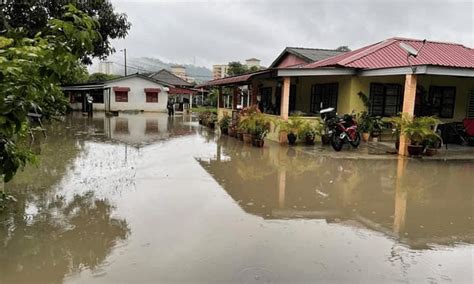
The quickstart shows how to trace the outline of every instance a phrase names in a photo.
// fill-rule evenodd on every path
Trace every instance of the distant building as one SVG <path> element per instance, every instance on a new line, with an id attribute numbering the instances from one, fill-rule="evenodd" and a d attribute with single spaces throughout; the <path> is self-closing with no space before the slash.
<path id="1" fill-rule="evenodd" d="M 213 79 L 218 79 L 222 78 L 227 77 L 228 73 L 228 65 L 226 64 L 221 64 L 219 65 L 213 65 Z"/>
<path id="2" fill-rule="evenodd" d="M 100 61 L 99 64 L 99 73 L 108 74 L 106 75 L 111 75 L 113 72 L 113 62 L 109 61 Z"/>
<path id="3" fill-rule="evenodd" d="M 260 68 L 260 63 L 261 61 L 259 59 L 255 58 L 251 58 L 246 60 L 246 66 L 249 68 L 253 67 L 257 67 Z"/>
<path id="4" fill-rule="evenodd" d="M 186 68 L 184 66 L 180 65 L 174 65 L 172 66 L 171 67 L 171 73 L 172 73 L 177 76 L 183 79 L 184 80 L 186 80 Z"/>

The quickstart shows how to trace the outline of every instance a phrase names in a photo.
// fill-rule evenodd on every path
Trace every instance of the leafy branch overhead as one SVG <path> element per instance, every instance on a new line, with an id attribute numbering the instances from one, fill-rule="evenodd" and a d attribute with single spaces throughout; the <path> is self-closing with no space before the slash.
<path id="1" fill-rule="evenodd" d="M 93 49 L 88 49 L 87 52 L 81 55 L 81 61 L 90 65 L 92 57 L 104 58 L 111 54 L 115 51 L 110 42 L 111 39 L 123 38 L 127 35 L 131 25 L 128 21 L 125 13 L 116 13 L 110 1 L 106 0 L 83 1 L 79 0 L 30 0 L 26 1 L 6 0 L 6 4 L 3 8 L 3 17 L 0 11 L 0 31 L 18 28 L 23 28 L 26 33 L 25 36 L 32 38 L 39 32 L 48 31 L 51 19 L 58 19 L 63 17 L 63 7 L 70 4 L 74 5 L 78 9 L 82 11 L 99 24 L 96 30 L 100 36 L 99 40 L 95 44 Z M 70 26 L 68 27 L 66 32 L 71 32 Z M 84 20 L 79 17 L 75 20 Z M 89 26 L 86 28 L 93 28 Z"/>
<path id="2" fill-rule="evenodd" d="M 0 174 L 4 175 L 5 182 L 9 180 L 15 175 L 16 171 L 34 158 L 30 151 L 20 143 L 21 137 L 25 135 L 29 129 L 28 112 L 33 111 L 38 111 L 46 117 L 50 117 L 63 114 L 66 110 L 67 102 L 59 86 L 62 83 L 73 81 L 84 75 L 86 71 L 80 61 L 83 56 L 92 52 L 97 43 L 101 40 L 98 21 L 72 5 L 66 5 L 63 10 L 63 17 L 56 19 L 50 19 L 44 30 L 29 38 L 24 28 L 10 29 L 0 37 L 0 165 Z"/>

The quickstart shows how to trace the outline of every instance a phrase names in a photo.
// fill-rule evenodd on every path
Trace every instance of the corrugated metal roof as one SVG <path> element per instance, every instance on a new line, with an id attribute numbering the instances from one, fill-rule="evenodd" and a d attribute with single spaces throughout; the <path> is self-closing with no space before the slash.
<path id="1" fill-rule="evenodd" d="M 270 68 L 276 67 L 284 58 L 288 54 L 292 54 L 304 60 L 309 63 L 326 59 L 326 58 L 335 56 L 346 52 L 328 49 L 309 48 L 295 47 L 286 47 L 283 51 L 273 62 L 270 66 Z"/>
<path id="2" fill-rule="evenodd" d="M 272 70 L 268 69 L 266 70 L 256 71 L 256 72 L 239 75 L 230 77 L 220 78 L 222 79 L 217 79 L 205 82 L 195 87 L 198 88 L 209 86 L 230 85 L 247 82 L 249 80 L 254 76 L 271 72 Z"/>
<path id="3" fill-rule="evenodd" d="M 302 68 L 313 68 L 335 66 L 368 69 L 377 69 L 409 66 L 407 59 L 407 53 L 404 49 L 400 47 L 400 43 L 402 42 L 411 46 L 417 50 L 422 46 L 423 42 L 422 40 L 400 38 L 392 38 L 371 45 L 317 62 L 307 64 L 299 67 Z M 410 58 L 411 64 L 415 66 L 424 65 L 442 66 L 447 67 L 474 68 L 474 50 L 459 44 L 429 41 L 427 41 L 425 45 L 416 58 Z"/>
<path id="4" fill-rule="evenodd" d="M 288 47 L 288 50 L 290 50 L 303 56 L 309 59 L 314 62 L 314 61 L 318 61 L 344 53 L 343 51 L 332 50 L 328 49 L 303 48 L 293 47 Z"/>
<path id="5" fill-rule="evenodd" d="M 176 86 L 189 86 L 189 87 L 193 86 L 193 84 L 188 82 L 177 76 L 165 69 L 163 69 L 159 71 L 148 75 L 150 77 L 156 80 L 157 80 Z"/>

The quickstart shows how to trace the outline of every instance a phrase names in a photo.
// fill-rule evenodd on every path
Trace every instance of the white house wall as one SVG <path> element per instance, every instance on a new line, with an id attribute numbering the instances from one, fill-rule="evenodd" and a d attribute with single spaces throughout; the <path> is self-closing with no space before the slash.
<path id="1" fill-rule="evenodd" d="M 165 112 L 168 98 L 168 93 L 162 85 L 137 77 L 132 77 L 121 80 L 115 81 L 108 83 L 106 82 L 105 86 L 111 88 L 110 93 L 111 98 L 110 101 L 110 109 L 113 111 L 136 110 L 159 112 Z M 113 91 L 113 87 L 125 87 L 130 88 L 128 95 L 128 102 L 115 102 L 115 92 Z M 160 88 L 161 92 L 158 95 L 158 103 L 147 103 L 146 100 L 145 88 Z M 94 110 L 105 110 L 105 103 L 107 103 L 108 90 L 104 90 L 104 104 L 94 103 Z"/>

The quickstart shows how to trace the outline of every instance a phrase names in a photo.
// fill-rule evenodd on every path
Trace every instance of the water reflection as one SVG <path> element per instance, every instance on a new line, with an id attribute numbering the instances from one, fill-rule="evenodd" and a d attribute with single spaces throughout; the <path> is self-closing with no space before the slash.
<path id="1" fill-rule="evenodd" d="M 217 143 L 215 157 L 209 160 L 199 159 L 200 164 L 208 171 L 246 212 L 260 216 L 266 219 L 288 219 L 299 218 L 322 219 L 327 222 L 355 226 L 361 226 L 381 232 L 397 239 L 415 249 L 429 248 L 431 244 L 450 245 L 463 242 L 474 243 L 474 200 L 472 191 L 474 163 L 436 162 L 398 160 L 349 160 L 312 156 L 284 147 L 271 147 L 264 149 L 258 149 L 246 146 L 227 137 L 222 137 Z"/>
<path id="2" fill-rule="evenodd" d="M 86 269 L 96 269 L 101 265 L 114 247 L 120 242 L 126 239 L 130 231 L 126 220 L 112 216 L 114 207 L 106 198 L 99 198 L 91 191 L 70 195 L 67 188 L 60 187 L 61 181 L 76 167 L 75 161 L 84 153 L 87 141 L 79 138 L 77 130 L 79 122 L 72 124 L 70 120 L 67 128 L 62 121 L 48 125 L 48 137 L 36 139 L 32 146 L 36 154 L 41 154 L 38 167 L 30 166 L 6 185 L 6 189 L 16 197 L 17 202 L 10 204 L 0 215 L 0 283 L 61 283 L 66 275 Z M 88 128 L 103 132 L 103 125 L 96 120 L 91 120 Z"/>

